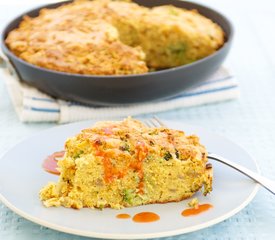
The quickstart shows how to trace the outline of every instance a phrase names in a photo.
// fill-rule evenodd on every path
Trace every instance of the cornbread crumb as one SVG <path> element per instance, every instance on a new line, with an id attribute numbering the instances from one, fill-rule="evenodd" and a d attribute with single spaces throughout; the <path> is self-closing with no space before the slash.
<path id="1" fill-rule="evenodd" d="M 188 206 L 193 208 L 197 209 L 199 205 L 199 201 L 198 198 L 192 198 L 194 199 L 190 199 L 192 200 L 188 202 Z"/>

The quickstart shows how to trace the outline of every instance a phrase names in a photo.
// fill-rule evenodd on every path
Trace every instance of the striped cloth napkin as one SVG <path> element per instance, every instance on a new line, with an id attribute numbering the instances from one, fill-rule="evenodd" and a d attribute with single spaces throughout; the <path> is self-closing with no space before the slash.
<path id="1" fill-rule="evenodd" d="M 217 72 L 203 82 L 184 92 L 174 97 L 161 101 L 127 105 L 122 105 L 107 107 L 90 106 L 84 105 L 78 103 L 65 101 L 53 98 L 41 92 L 35 88 L 26 85 L 18 80 L 15 73 L 9 68 L 0 68 L 0 78 L 4 79 L 14 107 L 19 117 L 22 122 L 50 122 L 65 123 L 91 119 L 107 119 L 151 113 L 156 113 L 179 108 L 188 107 L 217 102 L 238 98 L 239 94 L 239 88 L 238 83 L 226 68 L 221 67 Z"/>

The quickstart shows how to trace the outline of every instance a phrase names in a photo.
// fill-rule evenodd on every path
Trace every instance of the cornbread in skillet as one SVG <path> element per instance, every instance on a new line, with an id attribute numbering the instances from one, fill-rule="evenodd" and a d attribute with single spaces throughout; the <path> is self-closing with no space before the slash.
<path id="1" fill-rule="evenodd" d="M 46 207 L 55 206 L 61 206 L 79 209 L 84 207 L 95 208 L 102 208 L 109 207 L 117 209 L 145 204 L 173 202 L 188 198 L 202 188 L 205 195 L 212 190 L 212 168 L 206 167 L 207 159 L 207 153 L 205 148 L 200 144 L 197 136 L 188 136 L 182 131 L 163 128 L 148 128 L 138 121 L 131 118 L 120 121 L 97 122 L 93 127 L 84 130 L 74 137 L 67 139 L 65 146 L 66 153 L 63 159 L 58 162 L 61 174 L 58 183 L 50 183 L 40 191 L 40 198 Z"/>
<path id="2" fill-rule="evenodd" d="M 150 9 L 136 5 L 138 4 L 123 2 L 115 2 L 109 1 L 107 7 L 112 11 L 112 24 L 119 30 L 120 38 L 125 44 L 132 46 L 140 46 L 145 53 L 147 66 L 150 68 L 160 69 L 174 67 L 190 63 L 205 57 L 213 53 L 223 45 L 225 40 L 224 33 L 220 26 L 214 23 L 209 19 L 201 15 L 195 10 L 188 10 L 175 7 L 171 5 L 158 6 Z"/>
<path id="3" fill-rule="evenodd" d="M 225 40 L 223 30 L 216 24 L 200 14 L 195 10 L 187 10 L 168 5 L 151 8 L 140 6 L 134 2 L 124 1 L 100 0 L 89 1 L 84 0 L 62 5 L 55 9 L 41 9 L 39 16 L 33 18 L 25 16 L 19 27 L 11 31 L 8 35 L 6 41 L 7 46 L 19 57 L 28 62 L 38 66 L 54 70 L 72 73 L 102 75 L 116 75 L 145 73 L 152 69 L 160 69 L 174 67 L 187 64 L 210 55 L 222 46 Z"/>
<path id="4" fill-rule="evenodd" d="M 38 17 L 32 18 L 26 16 L 18 28 L 10 32 L 6 40 L 7 45 L 15 54 L 24 60 L 35 65 L 53 70 L 81 74 L 108 75 L 113 75 L 134 74 L 143 73 L 148 71 L 145 61 L 145 55 L 140 47 L 131 47 L 124 44 L 119 40 L 119 35 L 117 29 L 108 22 L 97 16 L 103 8 L 102 4 L 98 4 L 88 1 L 78 1 L 71 4 L 68 4 L 55 9 L 42 9 Z"/>

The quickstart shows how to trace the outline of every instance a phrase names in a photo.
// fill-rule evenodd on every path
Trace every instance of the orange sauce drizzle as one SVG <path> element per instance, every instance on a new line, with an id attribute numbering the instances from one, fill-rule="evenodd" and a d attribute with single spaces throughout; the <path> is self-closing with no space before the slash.
<path id="1" fill-rule="evenodd" d="M 112 181 L 114 177 L 113 173 L 113 169 L 112 164 L 109 158 L 107 157 L 105 156 L 107 155 L 103 155 L 103 159 L 104 173 L 104 178 L 105 182 L 109 183 L 110 182 Z"/>
<path id="2" fill-rule="evenodd" d="M 145 223 L 157 221 L 160 219 L 159 215 L 155 214 L 157 213 L 149 212 L 142 212 L 137 214 L 133 217 L 132 221 L 133 220 L 135 222 L 141 223 Z"/>
<path id="3" fill-rule="evenodd" d="M 98 156 L 102 157 L 102 159 L 104 170 L 104 180 L 107 184 L 111 182 L 115 179 L 124 177 L 127 172 L 127 169 L 119 170 L 112 164 L 110 157 L 106 152 L 102 151 L 99 149 L 101 140 L 99 138 L 94 141 L 93 145 L 96 150 L 96 156 Z M 136 146 L 136 157 L 135 161 L 130 164 L 129 167 L 137 171 L 139 179 L 140 179 L 139 186 L 138 184 L 139 193 L 143 193 L 143 189 L 144 185 L 143 180 L 144 175 L 142 165 L 143 160 L 145 159 L 148 153 L 148 149 L 147 148 L 143 142 L 138 142 Z M 112 134 L 111 129 L 104 128 L 106 129 L 103 130 L 105 134 Z"/>
<path id="4" fill-rule="evenodd" d="M 190 208 L 186 209 L 183 211 L 182 211 L 181 215 L 185 217 L 191 216 L 193 215 L 197 215 L 208 210 L 213 207 L 211 204 L 201 204 L 196 208 Z"/>
<path id="5" fill-rule="evenodd" d="M 99 145 L 100 139 L 98 139 L 94 142 L 93 146 L 95 147 L 96 151 L 96 156 L 98 156 L 102 157 L 102 161 L 104 169 L 104 180 L 106 183 L 110 183 L 111 182 L 116 178 L 122 178 L 125 174 L 124 172 L 120 171 L 116 168 L 113 165 L 108 154 L 109 153 L 104 152 L 99 149 L 100 143 Z"/>
<path id="6" fill-rule="evenodd" d="M 117 217 L 115 218 L 122 219 L 128 219 L 132 217 L 128 214 L 119 214 L 115 216 Z"/>
<path id="7" fill-rule="evenodd" d="M 61 152 L 56 152 L 47 157 L 44 161 L 42 165 L 43 169 L 48 172 L 56 175 L 60 175 L 60 173 L 57 169 L 58 166 L 57 165 L 58 160 L 55 158 L 60 158 L 64 156 L 65 152 L 66 151 L 59 151 Z"/>
<path id="8" fill-rule="evenodd" d="M 104 155 L 103 157 L 104 175 L 104 179 L 106 183 L 110 183 L 111 182 L 116 178 L 121 178 L 126 174 L 122 171 L 119 171 L 118 169 L 114 167 L 110 160 L 107 156 L 108 155 Z"/>
<path id="9" fill-rule="evenodd" d="M 137 156 L 137 163 L 135 164 L 135 168 L 138 172 L 139 179 L 140 179 L 138 187 L 139 191 L 139 193 L 143 194 L 144 192 L 143 190 L 144 186 L 143 179 L 144 175 L 142 162 L 146 157 L 148 153 L 148 150 L 144 143 L 145 142 L 138 142 L 136 146 Z"/>

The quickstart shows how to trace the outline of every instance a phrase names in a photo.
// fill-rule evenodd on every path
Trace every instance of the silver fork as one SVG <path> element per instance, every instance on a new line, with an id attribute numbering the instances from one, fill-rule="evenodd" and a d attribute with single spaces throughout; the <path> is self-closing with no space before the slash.
<path id="1" fill-rule="evenodd" d="M 259 174 L 252 171 L 238 164 L 218 155 L 213 153 L 208 153 L 208 158 L 222 163 L 225 164 L 242 173 L 253 180 L 261 185 L 269 191 L 274 194 L 275 194 L 275 182 L 268 179 L 264 177 Z M 149 119 L 143 121 L 146 126 L 151 127 L 167 127 L 160 119 L 155 116 L 153 118 Z"/>

